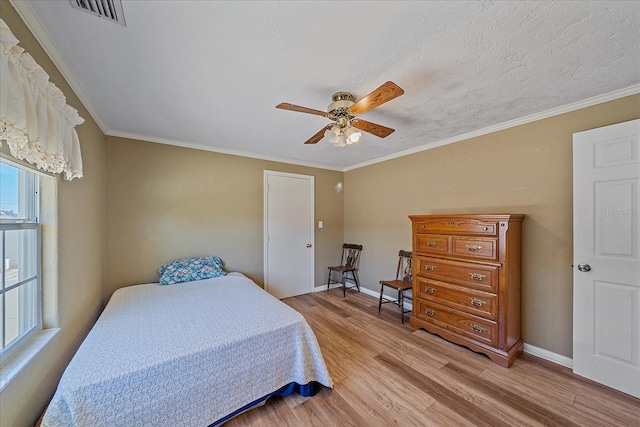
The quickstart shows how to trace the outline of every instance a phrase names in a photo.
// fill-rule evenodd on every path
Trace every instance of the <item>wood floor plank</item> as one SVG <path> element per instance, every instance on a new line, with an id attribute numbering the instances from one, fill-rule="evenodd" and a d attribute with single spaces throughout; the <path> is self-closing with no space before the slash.
<path id="1" fill-rule="evenodd" d="M 503 403 L 510 408 L 511 412 L 516 412 L 521 413 L 545 426 L 564 426 L 579 427 L 579 425 L 562 416 L 528 399 L 524 396 L 518 393 L 518 389 L 503 387 L 483 377 L 476 371 L 459 366 L 452 362 L 446 365 L 442 370 L 453 373 L 456 377 L 463 378 L 468 387 L 489 396 Z"/>
<path id="2" fill-rule="evenodd" d="M 432 427 L 476 427 L 475 423 L 462 417 L 454 410 L 436 401 L 424 413 L 424 425 Z"/>
<path id="3" fill-rule="evenodd" d="M 286 298 L 281 301 L 285 303 L 291 307 L 299 312 L 307 312 L 311 310 L 315 305 L 312 300 L 305 301 L 304 299 L 296 297 L 295 298 Z"/>
<path id="4" fill-rule="evenodd" d="M 293 394 L 282 400 L 287 403 L 287 406 L 291 409 L 293 409 L 300 404 L 301 404 L 310 399 L 312 397 L 307 397 L 297 394 Z"/>
<path id="5" fill-rule="evenodd" d="M 573 406 L 577 411 L 590 417 L 601 426 L 632 426 L 636 427 L 640 426 L 640 402 L 633 404 L 613 400 L 597 393 L 585 393 L 577 396 Z"/>
<path id="6" fill-rule="evenodd" d="M 556 381 L 557 374 L 541 367 L 534 363 L 518 359 L 506 372 L 499 366 L 494 367 L 490 366 L 484 369 L 481 375 L 488 381 L 494 382 L 504 387 L 521 384 L 526 385 L 521 391 L 532 399 L 537 402 L 553 401 L 560 405 L 571 406 L 575 400 L 577 391 L 568 381 Z"/>
<path id="7" fill-rule="evenodd" d="M 286 299 L 286 303 L 303 314 L 315 333 L 334 383 L 334 390 L 324 389 L 311 399 L 294 396 L 271 399 L 263 406 L 236 417 L 227 424 L 232 427 L 293 426 L 457 426 L 554 426 L 640 426 L 640 400 L 575 375 L 567 368 L 524 353 L 509 369 L 491 362 L 487 357 L 422 330 L 417 330 L 400 322 L 398 308 L 390 304 L 383 306 L 381 313 L 377 311 L 377 298 L 350 290 L 344 298 L 340 288 Z"/>
<path id="8" fill-rule="evenodd" d="M 640 425 L 640 401 L 633 399 L 632 403 L 624 399 L 611 398 L 610 392 L 605 387 L 594 383 L 589 386 L 579 379 L 568 377 L 564 381 L 559 381 L 556 373 L 523 358 L 517 361 L 505 375 L 497 376 L 490 369 L 486 369 L 481 376 L 494 384 L 517 390 L 522 397 L 533 405 L 539 405 L 563 417 L 574 424 L 586 427 Z M 584 399 L 588 400 L 590 404 L 578 403 Z M 576 390 L 576 383 L 585 388 Z M 592 416 L 585 416 L 588 412 L 592 412 Z"/>
<path id="9" fill-rule="evenodd" d="M 472 421 L 479 426 L 494 426 L 531 425 L 528 423 L 523 423 L 522 420 L 512 420 L 512 422 L 508 422 L 508 418 L 500 417 L 494 413 L 487 410 L 485 405 L 481 403 L 480 405 L 474 404 L 479 398 L 482 403 L 486 401 L 479 394 L 473 395 L 469 394 L 470 390 L 464 389 L 459 386 L 455 387 L 453 383 L 447 379 L 441 377 L 438 382 L 435 378 L 437 371 L 430 371 L 428 375 L 405 364 L 401 361 L 386 353 L 377 356 L 378 360 L 385 363 L 395 371 L 396 375 L 400 376 L 411 382 L 436 400 L 448 407 L 454 410 L 460 415 L 468 420 Z"/>
<path id="10" fill-rule="evenodd" d="M 381 375 L 375 368 L 365 367 L 351 378 L 359 385 L 359 386 L 379 402 L 379 404 L 401 421 L 401 425 L 415 425 L 419 426 L 424 424 L 424 412 L 435 400 L 425 393 L 421 391 L 417 393 L 410 393 L 405 391 L 405 386 L 407 382 L 397 378 Z"/>
<path id="11" fill-rule="evenodd" d="M 436 354 L 428 350 L 423 339 L 416 339 L 412 334 L 413 328 L 409 331 L 401 331 L 391 330 L 384 321 L 379 320 L 374 322 L 353 317 L 350 321 L 359 327 L 364 336 L 379 343 L 384 347 L 384 351 L 390 352 L 402 360 L 407 360 L 412 359 L 412 363 L 424 363 L 431 364 L 438 367 L 442 367 L 447 363 L 447 359 Z"/>
<path id="12" fill-rule="evenodd" d="M 268 403 L 257 409 L 248 411 L 228 421 L 225 425 L 232 427 L 242 425 L 242 426 L 259 427 L 266 427 L 277 422 L 275 415 L 275 406 L 279 405 L 278 398 L 274 399 L 271 399 Z"/>
<path id="13" fill-rule="evenodd" d="M 339 393 L 361 416 L 364 420 L 378 420 L 379 423 L 388 426 L 400 426 L 404 424 L 398 417 L 394 416 L 392 412 L 388 411 L 372 393 L 358 385 L 354 380 L 349 378 L 341 382 L 334 392 Z"/>
<path id="14" fill-rule="evenodd" d="M 412 333 L 428 347 L 430 351 L 448 361 L 454 361 L 464 365 L 474 366 L 476 369 L 481 370 L 493 366 L 499 366 L 492 362 L 485 354 L 475 353 L 464 346 L 455 344 L 448 341 L 437 335 L 433 334 L 421 329 L 417 329 Z"/>
<path id="15" fill-rule="evenodd" d="M 359 414 L 352 409 L 342 396 L 334 392 L 322 393 L 321 399 L 311 399 L 295 408 L 298 418 L 305 418 L 316 419 L 321 422 L 323 426 L 348 426 L 359 427 L 368 424 Z"/>
<path id="16" fill-rule="evenodd" d="M 366 329 L 359 328 L 352 317 L 345 321 L 332 323 L 332 326 L 340 330 L 340 336 L 353 345 L 357 345 L 362 349 L 366 349 L 367 353 L 373 356 L 385 350 L 389 344 L 389 343 L 379 339 L 374 334 L 368 333 Z"/>
<path id="17" fill-rule="evenodd" d="M 342 299 L 342 295 L 337 296 L 336 291 L 331 291 L 329 292 L 321 292 L 317 294 L 322 294 L 321 298 L 317 298 L 316 303 L 329 309 L 333 311 L 343 317 L 350 317 L 353 313 L 352 308 L 344 304 L 344 302 Z"/>

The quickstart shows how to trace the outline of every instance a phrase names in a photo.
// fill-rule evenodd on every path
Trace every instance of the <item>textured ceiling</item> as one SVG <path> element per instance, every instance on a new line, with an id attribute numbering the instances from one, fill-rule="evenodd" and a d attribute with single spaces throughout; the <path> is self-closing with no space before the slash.
<path id="1" fill-rule="evenodd" d="M 122 1 L 127 26 L 121 26 L 72 8 L 68 1 L 29 1 L 12 1 L 107 135 L 122 136 L 343 170 L 446 142 L 512 121 L 594 98 L 640 92 L 640 1 L 534 1 L 316 2 Z M 404 89 L 406 94 L 362 115 L 363 119 L 397 129 L 385 140 L 365 133 L 359 143 L 340 149 L 323 141 L 313 146 L 302 143 L 330 121 L 324 117 L 274 109 L 282 101 L 325 111 L 335 91 L 351 91 L 358 100 L 389 79 Z"/>

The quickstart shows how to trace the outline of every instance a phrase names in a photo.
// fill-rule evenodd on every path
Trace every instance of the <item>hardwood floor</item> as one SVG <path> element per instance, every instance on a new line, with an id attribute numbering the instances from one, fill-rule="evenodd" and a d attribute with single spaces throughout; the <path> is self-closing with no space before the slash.
<path id="1" fill-rule="evenodd" d="M 265 405 L 241 415 L 226 423 L 228 427 L 250 426 L 494 426 L 640 426 L 640 400 L 575 375 L 567 368 L 524 353 L 508 370 L 494 363 L 486 357 L 400 322 L 398 307 L 392 304 L 383 305 L 381 315 L 377 311 L 377 298 L 351 291 L 343 299 L 341 288 L 330 291 L 304 295 L 282 300 L 304 315 L 317 337 L 334 383 L 333 390 L 324 389 L 312 398 L 293 396 L 271 398 Z"/>

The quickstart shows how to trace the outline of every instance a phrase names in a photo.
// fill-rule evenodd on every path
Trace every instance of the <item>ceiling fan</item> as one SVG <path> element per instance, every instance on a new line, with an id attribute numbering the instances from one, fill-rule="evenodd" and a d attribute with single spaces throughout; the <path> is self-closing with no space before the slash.
<path id="1" fill-rule="evenodd" d="M 316 144 L 324 137 L 337 146 L 343 147 L 359 140 L 361 133 L 353 129 L 354 128 L 370 133 L 381 138 L 385 138 L 396 130 L 384 126 L 363 120 L 356 116 L 379 106 L 403 94 L 404 90 L 391 81 L 388 81 L 367 95 L 356 102 L 354 95 L 348 92 L 337 92 L 332 97 L 332 103 L 327 107 L 327 112 L 299 106 L 288 103 L 280 103 L 276 108 L 293 111 L 317 115 L 329 118 L 333 123 L 327 125 L 306 141 L 305 144 Z"/>

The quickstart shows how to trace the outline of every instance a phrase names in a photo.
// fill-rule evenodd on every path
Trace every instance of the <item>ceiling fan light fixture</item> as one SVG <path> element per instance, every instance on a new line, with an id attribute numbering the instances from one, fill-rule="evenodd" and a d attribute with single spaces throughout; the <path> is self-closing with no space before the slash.
<path id="1" fill-rule="evenodd" d="M 349 126 L 345 131 L 345 135 L 347 139 L 347 144 L 350 144 L 358 142 L 361 136 L 361 132 L 360 131 L 356 131 L 353 127 Z"/>
<path id="2" fill-rule="evenodd" d="M 334 144 L 338 144 L 341 133 L 341 128 L 337 125 L 333 125 L 333 126 L 325 131 L 324 135 L 330 143 Z"/>
<path id="3" fill-rule="evenodd" d="M 309 144 L 316 144 L 324 138 L 333 145 L 341 147 L 355 143 L 361 139 L 362 131 L 372 134 L 382 139 L 393 133 L 394 129 L 360 119 L 356 117 L 403 94 L 404 90 L 391 81 L 388 81 L 355 103 L 355 96 L 348 92 L 337 92 L 332 95 L 332 102 L 328 107 L 327 112 L 287 103 L 279 103 L 275 108 L 322 116 L 334 122 L 321 129 L 304 143 Z M 352 121 L 357 122 L 356 130 L 352 128 Z"/>
<path id="4" fill-rule="evenodd" d="M 333 132 L 331 130 L 327 130 L 324 135 L 327 139 L 329 143 L 336 144 L 338 141 L 338 135 L 337 135 Z"/>

